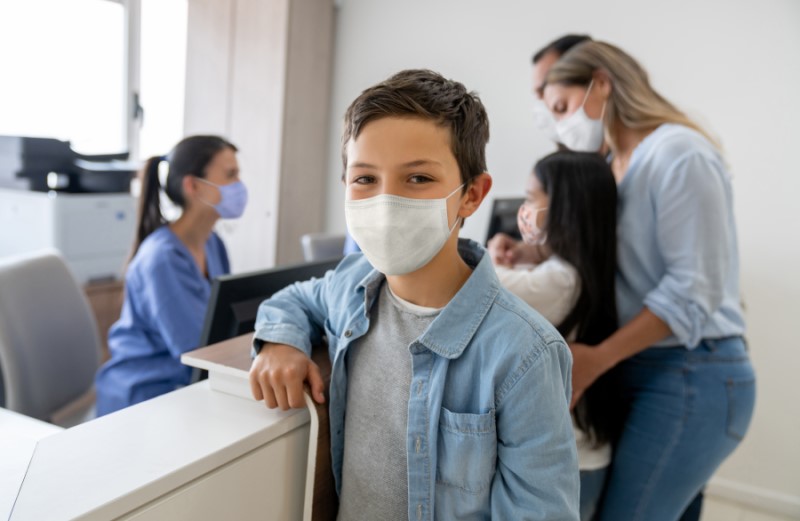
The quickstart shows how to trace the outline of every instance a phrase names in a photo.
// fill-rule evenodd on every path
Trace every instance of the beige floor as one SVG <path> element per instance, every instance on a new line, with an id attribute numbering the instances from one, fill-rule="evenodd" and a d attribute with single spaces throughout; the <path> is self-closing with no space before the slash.
<path id="1" fill-rule="evenodd" d="M 701 521 L 794 521 L 794 519 L 786 517 L 767 514 L 759 511 L 751 510 L 736 504 L 725 501 L 706 495 L 704 502 Z"/>

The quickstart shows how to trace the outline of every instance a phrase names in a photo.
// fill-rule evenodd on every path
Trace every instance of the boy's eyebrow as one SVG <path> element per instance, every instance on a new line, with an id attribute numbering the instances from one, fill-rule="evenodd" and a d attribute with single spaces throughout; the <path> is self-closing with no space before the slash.
<path id="1" fill-rule="evenodd" d="M 441 162 L 430 159 L 420 159 L 412 161 L 399 165 L 403 168 L 410 168 L 427 165 L 437 165 L 441 166 Z M 348 168 L 358 168 L 377 169 L 378 167 L 374 165 L 368 163 L 362 162 L 356 162 L 348 166 Z"/>
<path id="2" fill-rule="evenodd" d="M 419 159 L 400 165 L 405 168 L 410 168 L 415 167 L 432 164 L 441 166 L 441 163 L 437 161 L 429 159 Z"/>

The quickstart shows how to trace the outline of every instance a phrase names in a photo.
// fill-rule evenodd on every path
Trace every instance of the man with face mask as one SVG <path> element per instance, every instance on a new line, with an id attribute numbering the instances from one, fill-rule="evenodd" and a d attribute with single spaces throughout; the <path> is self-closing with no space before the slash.
<path id="1" fill-rule="evenodd" d="M 271 408 L 304 407 L 303 384 L 307 380 L 317 402 L 324 400 L 320 371 L 307 355 L 324 332 L 331 361 L 330 416 L 333 471 L 340 500 L 338 519 L 515 519 L 578 521 L 578 476 L 576 447 L 568 410 L 570 362 L 567 347 L 555 328 L 519 299 L 501 287 L 487 254 L 477 243 L 457 238 L 462 221 L 476 211 L 492 184 L 485 163 L 485 146 L 489 136 L 488 117 L 480 100 L 460 84 L 427 70 L 404 71 L 363 92 L 346 112 L 343 151 L 346 221 L 364 254 L 351 254 L 322 279 L 293 285 L 261 304 L 257 320 L 250 380 L 253 395 Z"/>
<path id="2" fill-rule="evenodd" d="M 577 45 L 586 41 L 592 41 L 589 35 L 567 34 L 556 39 L 537 51 L 532 58 L 532 77 L 533 93 L 536 98 L 534 109 L 534 122 L 537 129 L 557 144 L 559 149 L 567 149 L 559 141 L 555 120 L 542 99 L 546 76 L 550 68 L 565 52 Z M 487 246 L 493 262 L 497 265 L 509 267 L 519 263 L 526 264 L 538 263 L 548 255 L 541 248 L 534 245 L 527 245 L 521 241 L 517 241 L 503 233 L 498 233 L 490 239 Z"/>

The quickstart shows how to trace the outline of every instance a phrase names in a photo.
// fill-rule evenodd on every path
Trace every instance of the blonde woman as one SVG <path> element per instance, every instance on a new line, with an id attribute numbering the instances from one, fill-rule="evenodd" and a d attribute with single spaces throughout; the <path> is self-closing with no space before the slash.
<path id="1" fill-rule="evenodd" d="M 618 219 L 618 271 L 616 288 L 620 329 L 595 347 L 573 343 L 573 405 L 597 378 L 613 367 L 618 367 L 628 412 L 625 427 L 616 448 L 604 498 L 596 519 L 610 521 L 675 521 L 721 463 L 742 440 L 751 419 L 755 396 L 755 379 L 743 338 L 745 329 L 738 288 L 739 265 L 730 178 L 716 143 L 706 132 L 653 89 L 643 68 L 627 53 L 608 43 L 593 41 L 577 45 L 552 66 L 546 80 L 543 99 L 555 118 L 559 141 L 572 150 L 606 153 L 618 184 L 620 203 Z"/>

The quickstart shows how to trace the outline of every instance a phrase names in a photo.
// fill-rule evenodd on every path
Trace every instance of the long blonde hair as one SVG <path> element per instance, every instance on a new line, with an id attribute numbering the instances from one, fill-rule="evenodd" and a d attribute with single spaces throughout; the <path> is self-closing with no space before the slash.
<path id="1" fill-rule="evenodd" d="M 616 46 L 600 41 L 587 41 L 572 48 L 555 63 L 547 74 L 546 83 L 588 86 L 592 80 L 595 72 L 599 70 L 607 74 L 611 83 L 611 93 L 606 105 L 603 118 L 605 139 L 615 154 L 618 150 L 614 134 L 614 124 L 617 120 L 624 126 L 631 129 L 653 129 L 664 123 L 675 123 L 691 128 L 705 137 L 719 150 L 721 145 L 710 134 L 657 92 L 650 84 L 648 74 L 636 60 Z"/>

